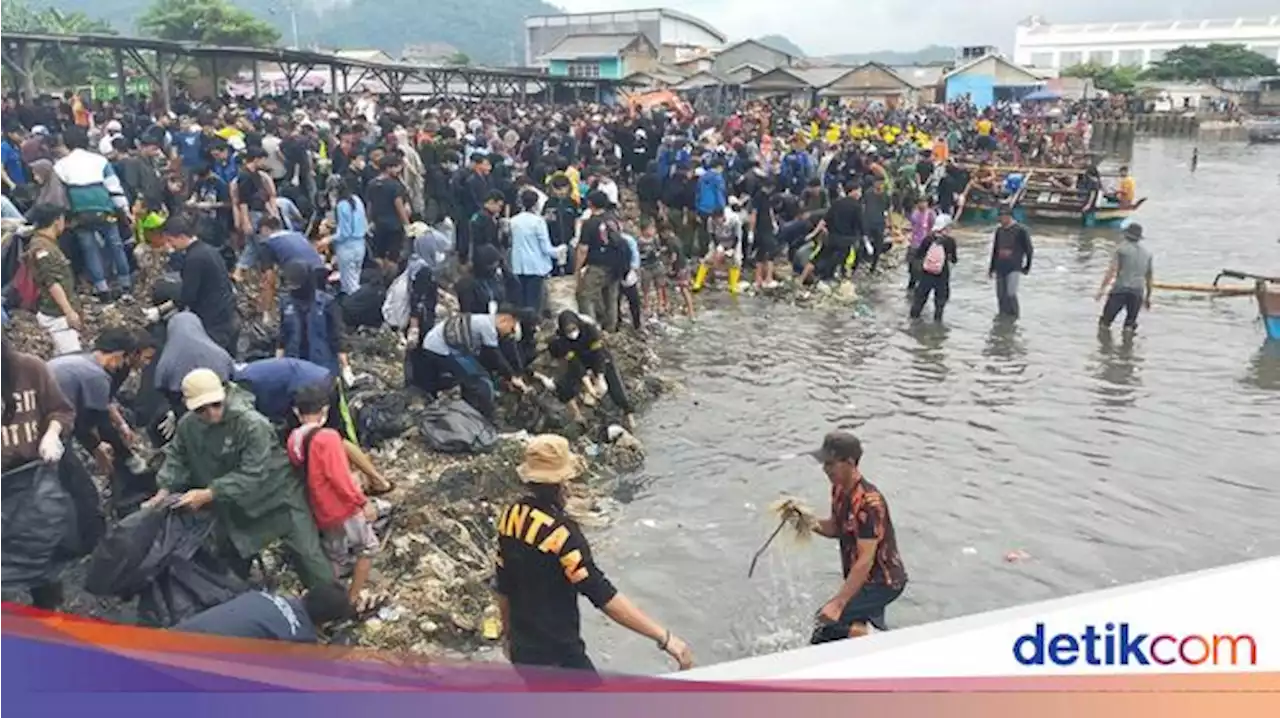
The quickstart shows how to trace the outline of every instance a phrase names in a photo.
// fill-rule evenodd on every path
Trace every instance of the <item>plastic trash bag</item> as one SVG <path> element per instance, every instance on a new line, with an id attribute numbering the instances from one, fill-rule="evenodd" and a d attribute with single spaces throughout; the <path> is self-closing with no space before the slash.
<path id="1" fill-rule="evenodd" d="M 382 305 L 382 315 L 387 324 L 398 329 L 403 329 L 408 323 L 410 312 L 409 283 L 410 279 L 408 270 L 399 275 L 391 284 L 387 290 L 385 299 Z"/>
<path id="2" fill-rule="evenodd" d="M 78 541 L 75 504 L 60 478 L 58 465 L 35 462 L 4 472 L 0 480 L 0 501 L 2 505 L 2 522 L 0 526 L 0 580 L 5 590 L 21 590 L 48 583 L 57 577 L 69 558 L 67 546 Z"/>
<path id="3" fill-rule="evenodd" d="M 401 436 L 419 424 L 425 408 L 422 395 L 411 390 L 353 390 L 348 392 L 348 406 L 355 419 L 357 433 L 363 446 L 370 448 Z"/>
<path id="4" fill-rule="evenodd" d="M 171 626 L 190 616 L 224 602 L 248 589 L 245 582 L 228 571 L 207 546 L 215 529 L 215 517 L 211 512 L 173 509 L 178 497 L 171 497 L 158 505 L 141 509 L 120 521 L 100 544 L 90 560 L 84 588 L 92 594 L 126 599 L 139 596 L 138 615 L 145 624 L 162 627 Z"/>
<path id="5" fill-rule="evenodd" d="M 383 309 L 387 294 L 387 290 L 379 283 L 372 283 L 362 282 L 361 286 L 352 294 L 343 296 L 339 300 L 344 325 L 350 329 L 361 327 L 370 327 L 377 328 L 381 327 L 384 321 Z"/>
<path id="6" fill-rule="evenodd" d="M 275 357 L 277 334 L 257 318 L 244 322 L 238 343 L 239 345 L 241 361 L 248 362 Z"/>
<path id="7" fill-rule="evenodd" d="M 420 426 L 422 436 L 427 446 L 433 450 L 445 453 L 485 453 L 493 448 L 498 438 L 498 431 L 479 411 L 460 398 L 435 402 L 426 408 Z"/>

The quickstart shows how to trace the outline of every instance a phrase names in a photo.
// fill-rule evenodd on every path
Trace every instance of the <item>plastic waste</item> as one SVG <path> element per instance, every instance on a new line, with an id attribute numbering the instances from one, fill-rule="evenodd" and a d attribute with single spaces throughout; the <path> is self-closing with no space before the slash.
<path id="1" fill-rule="evenodd" d="M 450 399 L 437 402 L 425 408 L 420 424 L 421 436 L 429 448 L 446 453 L 484 453 L 490 451 L 498 441 L 498 433 L 493 424 L 471 405 L 460 399 Z"/>
<path id="2" fill-rule="evenodd" d="M 21 590 L 46 583 L 55 578 L 66 564 L 66 544 L 78 540 L 75 504 L 59 477 L 58 464 L 31 463 L 3 473 L 0 483 L 2 491 L 2 521 L 0 528 L 0 577 L 5 588 Z"/>

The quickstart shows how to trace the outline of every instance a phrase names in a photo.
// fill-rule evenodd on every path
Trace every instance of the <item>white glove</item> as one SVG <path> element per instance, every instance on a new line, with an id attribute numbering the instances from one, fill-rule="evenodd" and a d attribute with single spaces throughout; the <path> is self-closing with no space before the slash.
<path id="1" fill-rule="evenodd" d="M 354 386 L 355 378 L 354 373 L 349 366 L 347 366 L 342 368 L 341 373 L 344 384 L 348 387 Z"/>
<path id="2" fill-rule="evenodd" d="M 154 323 L 160 320 L 160 309 L 155 307 L 150 307 L 145 309 L 143 313 L 145 320 L 149 323 Z"/>
<path id="3" fill-rule="evenodd" d="M 626 287 L 630 287 L 635 286 L 638 282 L 638 274 L 634 269 L 630 269 L 621 284 Z"/>
<path id="4" fill-rule="evenodd" d="M 556 263 L 562 265 L 566 263 L 568 258 L 569 246 L 563 244 L 555 247 L 556 257 Z"/>
<path id="5" fill-rule="evenodd" d="M 171 409 L 158 425 L 158 430 L 162 437 L 167 441 L 173 438 L 176 428 L 177 417 Z"/>
<path id="6" fill-rule="evenodd" d="M 129 471 L 134 474 L 141 474 L 145 472 L 147 468 L 147 462 L 140 456 L 136 454 L 130 454 L 130 456 L 126 459 L 125 464 Z"/>
<path id="7" fill-rule="evenodd" d="M 415 326 L 408 329 L 406 336 L 406 340 L 409 345 L 416 348 L 419 341 L 419 330 Z"/>
<path id="8" fill-rule="evenodd" d="M 60 436 L 59 431 L 60 427 L 51 427 L 44 435 L 41 439 L 38 445 L 38 451 L 41 459 L 48 463 L 56 463 L 62 458 L 65 448 Z"/>
<path id="9" fill-rule="evenodd" d="M 513 377 L 511 380 L 512 387 L 523 393 L 529 393 L 529 386 L 519 377 Z"/>

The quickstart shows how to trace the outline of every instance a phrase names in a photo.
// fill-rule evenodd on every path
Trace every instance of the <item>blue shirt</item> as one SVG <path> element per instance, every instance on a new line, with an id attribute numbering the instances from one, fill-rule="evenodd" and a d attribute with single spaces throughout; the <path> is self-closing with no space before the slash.
<path id="1" fill-rule="evenodd" d="M 641 259 L 638 247 L 638 243 L 635 237 L 629 234 L 623 234 L 623 239 L 627 242 L 630 253 L 630 262 L 629 266 L 633 269 L 639 270 L 641 264 Z"/>
<path id="2" fill-rule="evenodd" d="M 226 184 L 230 185 L 237 177 L 239 173 L 238 158 L 233 154 L 229 153 L 226 163 L 220 163 L 215 160 L 211 165 L 213 173 L 223 180 Z"/>
<path id="3" fill-rule="evenodd" d="M 518 276 L 547 276 L 552 272 L 556 251 L 550 240 L 547 222 L 542 216 L 527 212 L 522 212 L 510 220 L 512 239 L 512 273 Z"/>
<path id="4" fill-rule="evenodd" d="M 189 169 L 202 161 L 202 154 L 204 142 L 202 133 L 192 132 L 180 132 L 177 137 L 177 152 L 184 168 Z"/>
<path id="5" fill-rule="evenodd" d="M 285 230 L 274 234 L 262 241 L 259 253 L 268 261 L 268 265 L 272 263 L 282 266 L 290 261 L 301 260 L 311 267 L 319 269 L 324 266 L 323 259 L 305 236 L 299 233 Z"/>
<path id="6" fill-rule="evenodd" d="M 0 157 L 5 172 L 14 183 L 19 185 L 26 184 L 28 180 L 25 167 L 22 162 L 20 149 L 6 138 L 0 144 Z"/>
<path id="7" fill-rule="evenodd" d="M 368 224 L 364 204 L 360 198 L 353 195 L 349 200 L 341 200 L 337 202 L 335 211 L 337 227 L 334 240 L 335 244 L 345 244 L 351 242 L 363 242 L 368 230 Z"/>
<path id="8" fill-rule="evenodd" d="M 333 379 L 327 369 L 311 362 L 301 359 L 286 357 L 264 359 L 251 362 L 236 372 L 233 378 L 237 383 L 247 383 L 249 389 L 255 396 L 255 409 L 271 420 L 283 420 L 291 409 L 295 392 L 305 387 L 322 383 L 331 384 Z M 332 412 L 338 407 L 331 407 Z"/>

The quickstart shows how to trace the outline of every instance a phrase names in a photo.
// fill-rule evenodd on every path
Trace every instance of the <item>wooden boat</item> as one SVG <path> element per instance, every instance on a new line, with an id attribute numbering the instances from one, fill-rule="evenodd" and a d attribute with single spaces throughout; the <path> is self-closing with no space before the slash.
<path id="1" fill-rule="evenodd" d="M 1244 272 L 1239 272 L 1231 270 L 1222 270 L 1213 282 L 1215 287 L 1223 277 L 1234 279 L 1254 280 L 1255 284 L 1254 291 L 1258 304 L 1260 316 L 1263 322 L 1268 340 L 1275 341 L 1280 341 L 1280 277 L 1271 277 Z"/>
<path id="2" fill-rule="evenodd" d="M 1065 223 L 1082 225 L 1086 227 L 1122 227 L 1147 199 L 1143 197 L 1131 206 L 1122 206 L 1109 202 L 1101 190 L 1080 187 L 1083 171 L 1076 168 L 1052 168 L 1043 170 L 1031 170 L 1014 212 L 1015 218 L 1026 223 Z M 1047 175 L 1070 176 L 1071 181 L 1067 183 L 1055 183 Z"/>

